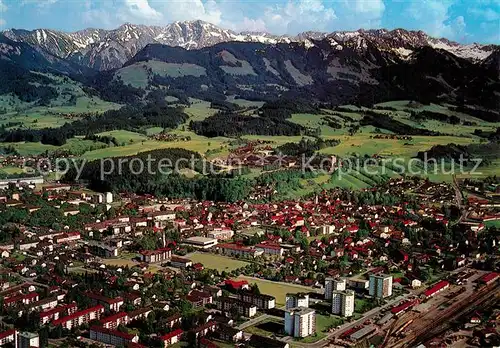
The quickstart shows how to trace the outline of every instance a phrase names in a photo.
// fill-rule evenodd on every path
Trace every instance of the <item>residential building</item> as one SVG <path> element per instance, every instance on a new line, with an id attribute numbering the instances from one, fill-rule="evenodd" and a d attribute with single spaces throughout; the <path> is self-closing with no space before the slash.
<path id="1" fill-rule="evenodd" d="M 160 341 L 162 342 L 162 346 L 165 348 L 171 345 L 173 345 L 179 342 L 180 341 L 183 334 L 183 330 L 179 329 L 177 329 L 160 337 Z"/>
<path id="2" fill-rule="evenodd" d="M 325 280 L 325 288 L 324 297 L 327 301 L 332 299 L 332 292 L 335 291 L 344 291 L 346 290 L 347 282 L 345 278 L 335 278 L 327 277 Z"/>
<path id="3" fill-rule="evenodd" d="M 243 331 L 233 327 L 227 325 L 221 324 L 219 327 L 218 331 L 221 339 L 225 341 L 232 342 L 237 342 L 243 339 L 244 338 L 243 333 Z"/>
<path id="4" fill-rule="evenodd" d="M 332 291 L 332 314 L 340 315 L 344 317 L 350 317 L 354 314 L 355 302 L 355 295 L 354 291 L 350 290 L 343 291 Z"/>
<path id="5" fill-rule="evenodd" d="M 105 328 L 110 329 L 115 329 L 121 324 L 125 325 L 128 323 L 129 319 L 128 314 L 125 312 L 120 312 L 104 318 L 100 320 L 100 324 Z"/>
<path id="6" fill-rule="evenodd" d="M 315 310 L 308 308 L 303 308 L 297 307 L 285 311 L 285 332 L 289 335 L 295 337 L 306 337 L 312 335 L 315 331 L 316 326 L 315 317 Z"/>
<path id="7" fill-rule="evenodd" d="M 252 303 L 253 304 L 257 307 L 263 309 L 271 309 L 275 307 L 275 297 L 273 296 L 268 295 L 264 294 L 255 294 L 249 291 L 242 291 L 238 293 L 238 299 L 244 302 Z"/>
<path id="8" fill-rule="evenodd" d="M 228 313 L 231 313 L 232 308 L 236 307 L 239 315 L 250 318 L 256 315 L 257 311 L 257 307 L 254 304 L 242 301 L 235 298 L 226 297 L 222 297 L 217 299 L 217 309 L 221 310 Z"/>
<path id="9" fill-rule="evenodd" d="M 97 326 L 93 326 L 90 330 L 90 339 L 107 344 L 115 346 L 126 346 L 132 343 L 138 343 L 139 339 L 138 335 L 130 334 L 116 330 L 108 329 L 103 327 Z"/>
<path id="10" fill-rule="evenodd" d="M 3 346 L 8 344 L 14 342 L 14 346 L 16 346 L 17 332 L 17 330 L 13 329 L 9 329 L 11 330 L 7 330 L 0 333 L 0 346 Z"/>
<path id="11" fill-rule="evenodd" d="M 81 325 L 90 323 L 93 320 L 99 320 L 101 316 L 105 309 L 103 305 L 99 305 L 83 310 L 82 310 L 58 319 L 52 321 L 52 325 L 56 326 L 60 325 L 64 328 L 70 330 L 74 327 L 77 327 Z"/>
<path id="12" fill-rule="evenodd" d="M 271 255 L 283 256 L 284 250 L 279 244 L 273 244 L 261 243 L 256 245 L 255 246 L 256 249 L 263 252 L 263 254 L 267 255 Z"/>
<path id="13" fill-rule="evenodd" d="M 369 295 L 378 298 L 383 298 L 388 297 L 392 295 L 392 287 L 393 277 L 389 275 L 379 275 L 371 274 L 369 278 Z"/>
<path id="14" fill-rule="evenodd" d="M 76 312 L 77 311 L 77 307 L 76 303 L 69 303 L 71 304 L 64 305 L 48 310 L 41 312 L 40 313 L 40 324 L 43 325 L 53 320 L 56 320 L 65 315 L 70 315 Z"/>
<path id="15" fill-rule="evenodd" d="M 17 336 L 17 347 L 15 348 L 25 348 L 40 347 L 39 335 L 35 333 L 27 332 L 19 332 Z"/>
<path id="16" fill-rule="evenodd" d="M 172 252 L 170 248 L 159 248 L 161 249 L 151 250 L 144 250 L 140 252 L 140 255 L 141 261 L 150 263 L 154 263 L 163 262 L 169 260 L 172 256 Z"/>
<path id="17" fill-rule="evenodd" d="M 85 295 L 91 299 L 93 305 L 99 305 L 97 304 L 103 305 L 106 309 L 107 310 L 117 312 L 121 309 L 120 308 L 124 303 L 124 299 L 121 297 L 113 298 L 109 298 L 102 295 L 93 293 L 88 291 Z"/>
<path id="18" fill-rule="evenodd" d="M 206 323 L 201 325 L 189 331 L 195 334 L 196 339 L 198 339 L 205 336 L 210 332 L 214 332 L 217 328 L 218 323 L 214 321 L 210 321 Z"/>
<path id="19" fill-rule="evenodd" d="M 286 296 L 286 308 L 287 310 L 292 308 L 301 307 L 308 308 L 309 306 L 309 295 L 305 293 L 288 293 Z"/>

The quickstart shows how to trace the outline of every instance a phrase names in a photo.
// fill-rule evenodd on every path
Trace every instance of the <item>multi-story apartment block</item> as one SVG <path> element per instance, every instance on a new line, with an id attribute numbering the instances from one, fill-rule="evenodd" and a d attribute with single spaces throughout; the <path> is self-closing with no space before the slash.
<path id="1" fill-rule="evenodd" d="M 256 315 L 257 311 L 257 306 L 251 303 L 242 301 L 238 299 L 227 297 L 222 297 L 217 299 L 217 309 L 221 310 L 228 313 L 235 307 L 237 308 L 239 315 L 250 318 Z"/>
<path id="2" fill-rule="evenodd" d="M 39 335 L 35 333 L 29 332 L 19 332 L 17 336 L 17 344 L 16 348 L 27 348 L 40 347 L 40 344 Z"/>
<path id="3" fill-rule="evenodd" d="M 355 295 L 354 291 L 350 290 L 344 291 L 333 291 L 332 296 L 332 313 L 335 314 L 340 315 L 344 317 L 349 317 L 354 314 L 355 300 Z"/>
<path id="4" fill-rule="evenodd" d="M 128 323 L 129 319 L 128 314 L 125 312 L 120 312 L 104 318 L 100 320 L 100 324 L 105 328 L 110 329 L 116 329 L 120 324 L 125 325 Z"/>
<path id="5" fill-rule="evenodd" d="M 161 341 L 164 348 L 177 343 L 180 341 L 183 334 L 183 330 L 179 329 L 177 329 L 160 337 L 160 341 Z"/>
<path id="6" fill-rule="evenodd" d="M 41 312 L 40 313 L 40 324 L 43 325 L 53 320 L 56 320 L 65 315 L 70 315 L 76 312 L 77 308 L 77 307 L 76 303 L 72 303 L 65 305 Z"/>
<path id="7" fill-rule="evenodd" d="M 335 291 L 344 291 L 346 290 L 347 282 L 345 278 L 340 278 L 342 279 L 329 277 L 325 279 L 325 290 L 324 297 L 327 301 L 332 299 L 332 292 Z"/>
<path id="8" fill-rule="evenodd" d="M 39 300 L 39 295 L 36 293 L 32 292 L 27 294 L 22 294 L 7 298 L 4 299 L 3 304 L 4 302 L 4 307 L 14 306 L 15 305 L 22 304 L 27 305 L 31 303 L 35 302 Z"/>
<path id="9" fill-rule="evenodd" d="M 378 298 L 383 298 L 388 297 L 392 295 L 392 287 L 393 277 L 389 275 L 378 275 L 372 274 L 369 278 L 369 295 Z"/>
<path id="10" fill-rule="evenodd" d="M 271 309 L 275 307 L 275 297 L 273 296 L 268 295 L 264 294 L 255 294 L 251 292 L 247 291 L 242 291 L 238 293 L 238 299 L 244 302 L 252 303 L 253 304 L 257 307 L 263 309 Z"/>
<path id="11" fill-rule="evenodd" d="M 308 308 L 309 306 L 309 295 L 305 293 L 290 293 L 286 295 L 286 310 L 298 307 Z"/>
<path id="12" fill-rule="evenodd" d="M 279 256 L 283 256 L 284 250 L 279 244 L 269 244 L 261 243 L 256 245 L 255 246 L 256 249 L 261 251 L 266 255 L 271 255 L 271 256 L 275 255 Z"/>
<path id="13" fill-rule="evenodd" d="M 127 333 L 98 326 L 93 326 L 90 330 L 90 339 L 107 344 L 115 346 L 127 346 L 132 343 L 138 343 L 139 337 L 136 335 Z"/>
<path id="14" fill-rule="evenodd" d="M 62 325 L 63 328 L 70 330 L 74 327 L 77 327 L 89 323 L 93 320 L 99 320 L 101 316 L 105 309 L 103 305 L 99 305 L 83 310 L 74 313 L 58 319 L 51 322 L 55 326 Z"/>
<path id="15" fill-rule="evenodd" d="M 124 303 L 124 299 L 121 297 L 114 298 L 110 298 L 97 294 L 91 292 L 87 292 L 85 295 L 91 299 L 93 305 L 99 305 L 97 304 L 103 305 L 106 309 L 106 310 L 118 312 L 120 308 Z"/>
<path id="16" fill-rule="evenodd" d="M 285 332 L 289 335 L 295 337 L 306 337 L 312 335 L 315 331 L 316 324 L 315 317 L 315 310 L 308 308 L 303 308 L 297 307 L 285 311 Z"/>
<path id="17" fill-rule="evenodd" d="M 16 346 L 17 332 L 17 330 L 13 329 L 9 329 L 11 330 L 7 330 L 0 333 L 0 346 L 3 346 L 8 344 L 14 342 L 14 346 Z"/>

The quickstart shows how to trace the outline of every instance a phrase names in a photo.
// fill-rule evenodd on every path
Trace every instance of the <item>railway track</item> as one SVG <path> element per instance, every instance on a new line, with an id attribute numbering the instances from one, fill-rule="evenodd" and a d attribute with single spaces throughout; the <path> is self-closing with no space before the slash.
<path id="1" fill-rule="evenodd" d="M 475 294 L 468 299 L 466 303 L 460 302 L 444 311 L 444 312 L 437 316 L 433 322 L 429 323 L 414 331 L 404 338 L 393 343 L 389 343 L 388 347 L 400 348 L 417 345 L 421 343 L 424 343 L 448 330 L 452 321 L 462 316 L 465 316 L 471 313 L 481 306 L 488 305 L 499 300 L 497 296 L 492 296 L 492 294 L 498 293 L 500 285 L 497 283 L 482 288 Z"/>

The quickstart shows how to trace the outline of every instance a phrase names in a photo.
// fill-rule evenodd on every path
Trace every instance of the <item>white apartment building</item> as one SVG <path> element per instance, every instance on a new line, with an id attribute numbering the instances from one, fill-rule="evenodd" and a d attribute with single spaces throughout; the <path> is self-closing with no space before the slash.
<path id="1" fill-rule="evenodd" d="M 392 289 L 393 277 L 389 275 L 379 275 L 371 274 L 369 280 L 369 295 L 378 298 L 383 298 L 388 297 L 392 295 Z"/>
<path id="2" fill-rule="evenodd" d="M 347 286 L 347 282 L 345 278 L 333 278 L 329 277 L 325 279 L 325 289 L 324 298 L 327 300 L 331 300 L 333 291 L 345 291 Z"/>
<path id="3" fill-rule="evenodd" d="M 107 344 L 115 346 L 126 346 L 132 343 L 138 343 L 139 339 L 137 335 L 133 334 L 129 334 L 116 330 L 107 329 L 102 327 L 97 326 L 93 326 L 90 330 L 90 339 Z"/>
<path id="4" fill-rule="evenodd" d="M 302 308 L 299 307 L 286 310 L 285 315 L 285 332 L 289 335 L 295 337 L 306 337 L 312 335 L 315 331 L 316 325 L 315 310 L 308 308 Z"/>
<path id="5" fill-rule="evenodd" d="M 349 317 L 354 314 L 355 302 L 355 295 L 354 291 L 350 290 L 344 291 L 333 291 L 332 296 L 332 314 L 340 315 L 344 317 Z"/>
<path id="6" fill-rule="evenodd" d="M 40 347 L 39 336 L 39 335 L 34 333 L 28 332 L 19 332 L 17 336 L 17 348 L 25 348 Z"/>
<path id="7" fill-rule="evenodd" d="M 305 293 L 301 293 L 291 294 L 290 293 L 286 295 L 286 310 L 298 307 L 302 307 L 307 308 L 309 307 L 309 295 Z"/>

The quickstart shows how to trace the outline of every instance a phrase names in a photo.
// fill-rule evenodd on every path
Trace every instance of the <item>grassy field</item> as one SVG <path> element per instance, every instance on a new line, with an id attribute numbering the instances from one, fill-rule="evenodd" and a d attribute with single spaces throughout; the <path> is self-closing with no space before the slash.
<path id="1" fill-rule="evenodd" d="M 213 138 L 208 138 L 203 136 L 199 136 L 190 131 L 173 130 L 172 133 L 184 136 L 190 136 L 192 140 L 183 142 L 167 142 L 148 139 L 143 141 L 130 142 L 124 146 L 114 147 L 110 147 L 85 153 L 83 157 L 89 160 L 98 159 L 109 157 L 126 156 L 134 155 L 140 152 L 144 152 L 157 149 L 170 148 L 182 148 L 203 154 L 208 150 L 216 151 L 209 157 L 225 156 L 228 152 L 227 143 L 230 139 L 221 137 Z M 125 135 L 124 131 L 113 131 L 123 135 L 125 140 L 130 134 Z M 137 135 L 133 137 L 137 140 L 141 138 Z"/>
<path id="2" fill-rule="evenodd" d="M 233 259 L 223 256 L 207 253 L 196 252 L 192 254 L 187 258 L 191 259 L 194 263 L 202 263 L 205 268 L 215 269 L 220 272 L 224 271 L 229 272 L 242 267 L 245 267 L 249 263 L 242 261 Z"/>
<path id="3" fill-rule="evenodd" d="M 314 290 L 312 288 L 299 285 L 268 281 L 252 277 L 244 276 L 240 276 L 236 279 L 242 279 L 247 280 L 250 284 L 254 283 L 258 285 L 260 292 L 264 294 L 268 294 L 276 297 L 276 306 L 279 307 L 285 305 L 285 298 L 287 293 L 297 293 L 304 292 L 308 293 Z"/>
<path id="4" fill-rule="evenodd" d="M 108 136 L 115 137 L 120 144 L 129 144 L 137 142 L 140 142 L 149 139 L 145 135 L 135 132 L 128 131 L 124 130 L 115 130 L 113 131 L 105 132 L 97 134 L 97 135 L 102 136 Z"/>
<path id="5" fill-rule="evenodd" d="M 5 167 L 0 167 L 0 173 L 4 173 L 10 175 L 15 174 L 19 174 L 24 172 L 23 168 L 15 167 L 11 166 L 7 166 Z"/>

